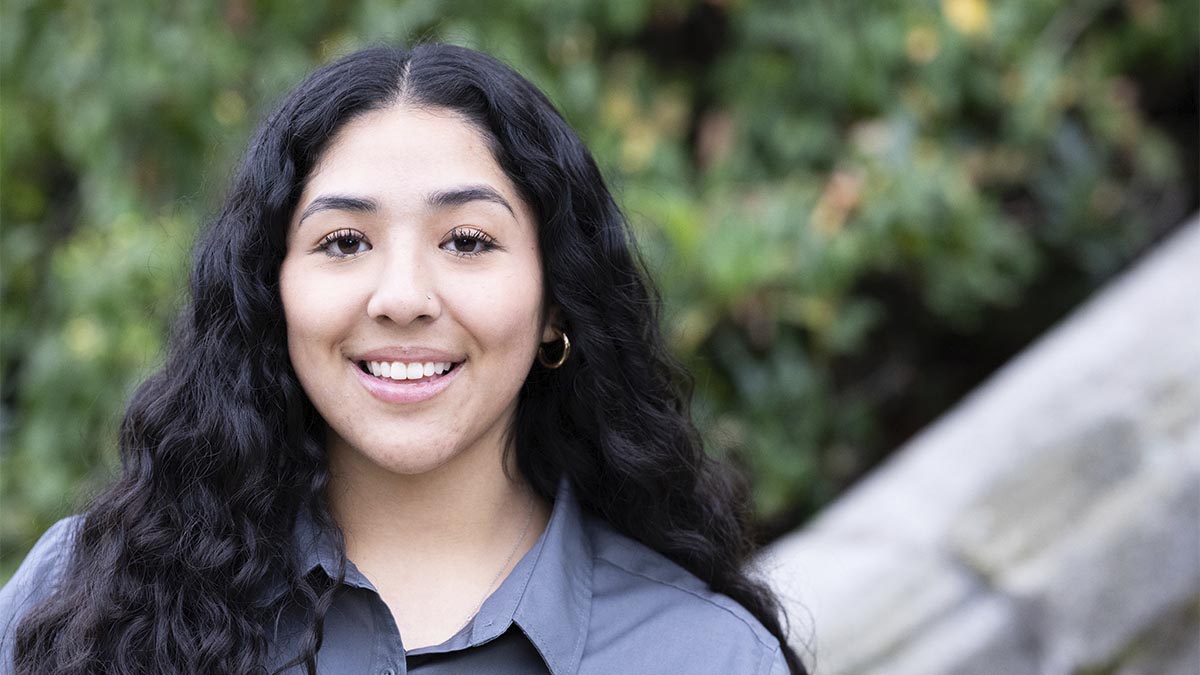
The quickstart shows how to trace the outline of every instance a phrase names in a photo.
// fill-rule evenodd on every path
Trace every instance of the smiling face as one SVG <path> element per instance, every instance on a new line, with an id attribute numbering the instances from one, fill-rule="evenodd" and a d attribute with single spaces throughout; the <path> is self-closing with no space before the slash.
<path id="1" fill-rule="evenodd" d="M 395 106 L 361 115 L 338 131 L 310 176 L 291 221 L 280 280 L 290 359 L 304 390 L 330 428 L 327 449 L 333 462 L 362 466 L 365 462 L 396 474 L 421 474 L 473 453 L 500 451 L 516 411 L 517 395 L 533 363 L 540 342 L 555 340 L 558 333 L 545 321 L 542 276 L 534 215 L 496 162 L 479 130 L 452 112 Z"/>

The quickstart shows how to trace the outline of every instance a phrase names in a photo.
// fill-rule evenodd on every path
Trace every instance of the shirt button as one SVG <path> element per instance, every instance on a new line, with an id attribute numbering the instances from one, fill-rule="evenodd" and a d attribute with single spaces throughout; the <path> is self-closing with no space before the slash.
<path id="1" fill-rule="evenodd" d="M 380 675 L 395 675 L 395 672 L 392 668 L 388 668 L 381 671 Z"/>

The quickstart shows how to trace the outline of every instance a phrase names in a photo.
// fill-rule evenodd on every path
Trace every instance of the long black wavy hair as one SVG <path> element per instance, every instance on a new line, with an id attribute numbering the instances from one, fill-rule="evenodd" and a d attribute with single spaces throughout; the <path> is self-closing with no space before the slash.
<path id="1" fill-rule="evenodd" d="M 426 43 L 411 49 L 383 46 L 360 51 L 319 69 L 292 91 L 255 134 L 221 211 L 197 242 L 189 284 L 190 301 L 172 332 L 165 365 L 135 392 L 120 429 L 122 476 L 90 505 L 77 532 L 61 588 L 22 620 L 14 644 L 18 673 L 264 673 L 267 627 L 280 608 L 261 599 L 273 579 L 286 584 L 285 600 L 304 606 L 311 622 L 296 663 L 313 673 L 325 615 L 337 586 L 304 577 L 291 551 L 293 525 L 303 507 L 340 538 L 324 498 L 329 477 L 323 445 L 325 424 L 306 397 L 289 361 L 279 283 L 287 227 L 309 173 L 335 132 L 358 115 L 396 103 L 454 111 L 484 132 L 499 164 L 537 215 L 547 306 L 557 306 L 574 350 L 558 371 L 534 367 L 520 391 L 514 433 L 517 464 L 535 491 L 550 499 L 562 473 L 571 478 L 582 507 L 674 561 L 748 609 L 784 646 L 792 673 L 806 671 L 787 643 L 778 601 L 768 588 L 742 571 L 751 551 L 745 486 L 731 470 L 705 454 L 689 413 L 690 381 L 669 354 L 659 329 L 657 293 L 642 272 L 628 226 L 584 144 L 540 91 L 498 60 L 465 48 Z"/>

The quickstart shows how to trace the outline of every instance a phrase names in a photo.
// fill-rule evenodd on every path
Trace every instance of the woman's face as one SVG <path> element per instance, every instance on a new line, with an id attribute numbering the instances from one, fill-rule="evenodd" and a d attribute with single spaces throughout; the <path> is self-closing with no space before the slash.
<path id="1" fill-rule="evenodd" d="M 290 223 L 280 282 L 291 362 L 305 391 L 330 428 L 328 451 L 399 474 L 421 474 L 471 452 L 500 448 L 515 415 L 517 395 L 531 367 L 540 342 L 554 340 L 558 333 L 545 321 L 541 268 L 534 216 L 496 162 L 478 129 L 451 112 L 395 106 L 362 115 L 338 131 L 312 173 Z"/>

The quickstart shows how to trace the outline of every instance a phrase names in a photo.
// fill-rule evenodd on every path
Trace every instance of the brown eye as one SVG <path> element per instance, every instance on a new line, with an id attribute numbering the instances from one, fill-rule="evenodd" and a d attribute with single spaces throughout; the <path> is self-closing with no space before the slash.
<path id="1" fill-rule="evenodd" d="M 473 256 L 485 253 L 498 247 L 495 239 L 482 231 L 472 228 L 457 228 L 442 245 L 443 248 L 459 256 Z"/>
<path id="2" fill-rule="evenodd" d="M 333 243 L 340 253 L 344 255 L 352 255 L 361 252 L 361 247 L 363 243 L 360 238 L 352 236 L 346 236 L 338 239 Z"/>
<path id="3" fill-rule="evenodd" d="M 460 236 L 452 240 L 456 251 L 462 253 L 475 253 L 483 249 L 484 243 L 482 240 L 468 236 Z"/>
<path id="4" fill-rule="evenodd" d="M 351 257 L 367 251 L 371 248 L 361 233 L 351 230 L 340 230 L 327 235 L 316 248 L 333 258 L 342 258 Z"/>

